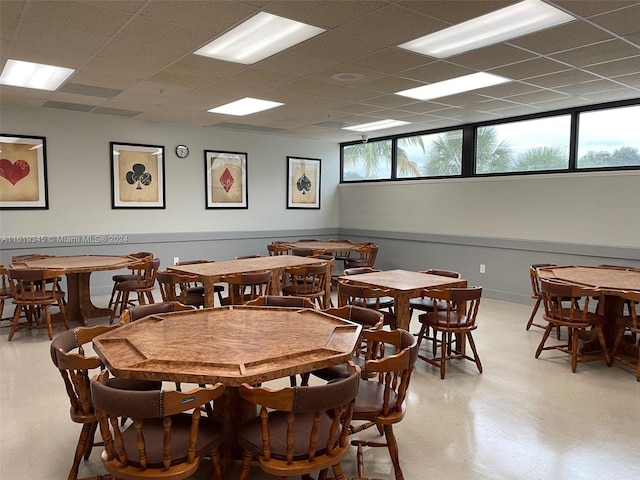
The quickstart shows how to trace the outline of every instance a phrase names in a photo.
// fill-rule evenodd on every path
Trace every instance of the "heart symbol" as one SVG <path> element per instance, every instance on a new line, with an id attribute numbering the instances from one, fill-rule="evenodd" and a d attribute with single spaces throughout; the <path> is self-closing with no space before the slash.
<path id="1" fill-rule="evenodd" d="M 0 161 L 0 176 L 6 179 L 14 185 L 30 173 L 30 167 L 28 163 L 24 160 L 18 160 L 13 164 L 9 159 L 3 158 Z"/>

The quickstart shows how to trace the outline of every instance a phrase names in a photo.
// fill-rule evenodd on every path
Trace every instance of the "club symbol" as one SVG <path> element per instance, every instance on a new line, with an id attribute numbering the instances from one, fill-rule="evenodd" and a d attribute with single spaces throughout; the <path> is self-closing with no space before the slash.
<path id="1" fill-rule="evenodd" d="M 301 177 L 297 180 L 296 184 L 298 191 L 302 192 L 303 196 L 304 194 L 305 196 L 306 192 L 310 191 L 312 185 L 311 180 L 307 177 L 305 173 L 303 173 Z"/>
<path id="2" fill-rule="evenodd" d="M 126 177 L 126 181 L 131 185 L 136 184 L 136 189 L 142 189 L 142 185 L 147 186 L 151 185 L 152 179 L 152 175 L 145 171 L 145 165 L 137 163 L 133 165 L 132 170 L 127 172 Z"/>

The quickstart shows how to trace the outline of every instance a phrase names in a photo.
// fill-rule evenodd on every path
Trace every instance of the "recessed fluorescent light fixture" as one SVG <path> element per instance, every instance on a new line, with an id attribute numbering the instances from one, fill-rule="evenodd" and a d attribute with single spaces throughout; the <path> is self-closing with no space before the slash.
<path id="1" fill-rule="evenodd" d="M 461 53 L 504 41 L 555 26 L 575 20 L 575 17 L 539 0 L 526 0 L 516 4 L 467 21 L 403 44 L 398 47 L 438 58 L 444 58 Z"/>
<path id="2" fill-rule="evenodd" d="M 420 100 L 427 100 L 452 95 L 463 92 L 470 91 L 486 87 L 500 84 L 512 81 L 511 79 L 483 72 L 472 74 L 410 89 L 397 92 L 395 94 Z"/>
<path id="3" fill-rule="evenodd" d="M 252 64 L 286 49 L 326 31 L 323 29 L 281 17 L 264 12 L 261 12 L 194 52 L 195 54 L 243 64 Z"/>
<path id="4" fill-rule="evenodd" d="M 76 71 L 73 69 L 23 61 L 8 59 L 0 76 L 0 84 L 28 88 L 52 91 L 56 89 Z"/>
<path id="5" fill-rule="evenodd" d="M 362 124 L 347 127 L 342 128 L 348 130 L 363 132 L 385 129 L 409 124 L 410 122 L 395 120 L 387 119 L 389 120 L 384 120 Z"/>
<path id="6" fill-rule="evenodd" d="M 284 103 L 269 101 L 247 97 L 209 110 L 207 112 L 239 116 L 243 116 L 277 107 L 284 105 Z"/>

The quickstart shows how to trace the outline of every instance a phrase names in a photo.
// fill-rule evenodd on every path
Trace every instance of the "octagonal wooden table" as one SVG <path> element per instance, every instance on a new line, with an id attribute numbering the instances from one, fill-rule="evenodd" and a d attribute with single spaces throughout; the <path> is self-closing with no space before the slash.
<path id="1" fill-rule="evenodd" d="M 219 421 L 224 425 L 226 444 L 235 448 L 235 438 L 238 424 L 255 415 L 255 408 L 240 398 L 237 387 L 243 383 L 256 384 L 346 362 L 357 344 L 361 329 L 360 325 L 311 309 L 295 310 L 287 308 L 230 306 L 152 315 L 96 337 L 93 342 L 95 350 L 113 375 L 124 378 L 205 384 L 224 383 L 227 388 L 214 410 Z"/>

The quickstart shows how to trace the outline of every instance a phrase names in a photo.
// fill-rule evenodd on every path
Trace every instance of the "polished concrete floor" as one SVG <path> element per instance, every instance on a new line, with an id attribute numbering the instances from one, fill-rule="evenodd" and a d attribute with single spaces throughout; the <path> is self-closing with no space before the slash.
<path id="1" fill-rule="evenodd" d="M 407 416 L 395 427 L 405 479 L 409 480 L 514 479 L 562 480 L 597 479 L 640 480 L 640 386 L 631 370 L 616 363 L 610 369 L 602 362 L 579 364 L 577 373 L 571 373 L 568 356 L 554 351 L 544 352 L 537 361 L 533 354 L 541 337 L 541 329 L 524 330 L 531 307 L 486 299 L 482 299 L 478 329 L 474 335 L 484 369 L 481 375 L 472 362 L 451 361 L 444 381 L 435 368 L 418 359 L 411 382 Z M 12 342 L 7 341 L 7 328 L 1 328 L 0 336 L 0 479 L 5 480 L 50 480 L 67 478 L 80 427 L 69 420 L 68 401 L 61 378 L 51 363 L 46 331 L 18 332 Z M 394 479 L 386 449 L 365 449 L 365 473 L 367 477 Z M 80 465 L 80 478 L 102 473 L 99 452 L 94 450 L 89 460 Z M 347 476 L 355 477 L 355 449 L 343 464 Z M 209 465 L 203 464 L 194 479 L 206 479 Z M 250 478 L 269 479 L 254 465 Z M 419 330 L 414 316 L 412 331 Z M 235 468 L 226 478 L 235 478 Z M 366 436 L 378 437 L 374 431 Z"/>

